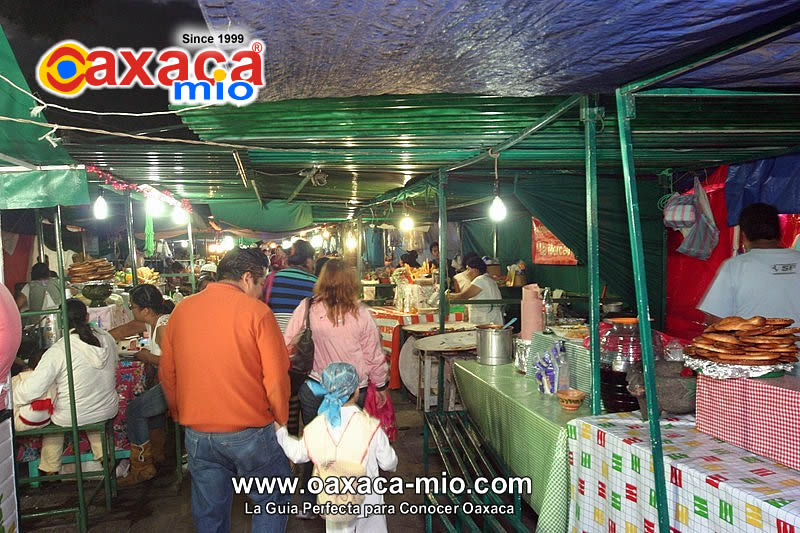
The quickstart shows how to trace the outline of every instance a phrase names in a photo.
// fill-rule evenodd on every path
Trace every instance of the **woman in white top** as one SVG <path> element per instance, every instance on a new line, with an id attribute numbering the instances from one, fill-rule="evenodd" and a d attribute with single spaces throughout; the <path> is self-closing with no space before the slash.
<path id="1" fill-rule="evenodd" d="M 67 306 L 77 423 L 82 425 L 100 422 L 116 417 L 118 407 L 118 395 L 116 391 L 117 345 L 113 337 L 105 331 L 93 328 L 88 323 L 88 310 L 84 303 L 74 299 L 69 299 Z M 13 389 L 14 404 L 28 404 L 44 395 L 52 384 L 56 384 L 57 391 L 51 422 L 56 425 L 66 427 L 71 425 L 71 418 L 65 348 L 63 337 L 42 355 L 41 360 L 29 377 Z M 45 472 L 58 472 L 60 468 L 64 434 L 43 435 L 39 469 Z M 102 459 L 102 446 L 99 432 L 89 432 L 88 436 L 95 460 Z"/>
<path id="2" fill-rule="evenodd" d="M 164 461 L 164 416 L 168 408 L 161 385 L 157 381 L 157 371 L 161 354 L 160 343 L 173 306 L 171 302 L 164 300 L 163 295 L 153 284 L 139 284 L 130 291 L 131 310 L 135 321 L 144 323 L 149 335 L 147 347 L 137 352 L 136 358 L 145 363 L 148 389 L 130 403 L 126 412 L 128 436 L 131 446 L 131 471 L 117 483 L 122 487 L 134 485 L 152 478 L 156 473 L 155 464 Z"/>
<path id="3" fill-rule="evenodd" d="M 471 277 L 468 269 L 456 274 L 453 278 L 454 281 L 453 292 L 464 292 L 469 286 L 471 282 Z M 479 257 L 475 252 L 468 252 L 463 259 L 463 263 L 466 269 L 466 264 L 474 257 Z"/>
<path id="4" fill-rule="evenodd" d="M 486 265 L 482 259 L 476 256 L 471 258 L 467 262 L 467 276 L 470 280 L 469 286 L 460 292 L 448 294 L 448 299 L 453 300 L 500 300 L 502 297 L 496 281 L 488 274 Z M 489 304 L 487 305 L 468 305 L 467 309 L 469 317 L 469 322 L 477 325 L 490 324 L 502 325 L 503 319 L 502 306 L 497 304 Z"/>

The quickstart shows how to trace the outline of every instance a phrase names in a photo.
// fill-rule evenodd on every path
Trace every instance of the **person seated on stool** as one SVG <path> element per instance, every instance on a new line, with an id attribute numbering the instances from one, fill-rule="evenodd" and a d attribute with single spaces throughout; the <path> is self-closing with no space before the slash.
<path id="1" fill-rule="evenodd" d="M 134 485 L 153 478 L 156 474 L 156 464 L 165 462 L 164 443 L 165 445 L 164 416 L 168 409 L 162 387 L 158 382 L 157 375 L 161 352 L 161 342 L 170 315 L 175 305 L 164 299 L 162 294 L 154 285 L 142 284 L 133 288 L 130 293 L 131 308 L 135 321 L 142 322 L 146 325 L 149 340 L 147 347 L 137 352 L 136 358 L 146 364 L 146 391 L 129 403 L 126 414 L 128 437 L 131 444 L 131 469 L 125 477 L 119 480 L 119 487 Z"/>
<path id="2" fill-rule="evenodd" d="M 57 387 L 54 382 L 43 396 L 29 403 L 23 404 L 13 404 L 14 427 L 15 431 L 20 432 L 45 426 L 50 423 L 51 417 L 53 413 L 57 392 Z M 29 368 L 12 377 L 11 382 L 12 389 L 18 388 L 27 378 L 31 376 L 41 358 L 41 352 L 40 354 L 31 357 L 28 363 Z"/>
<path id="3" fill-rule="evenodd" d="M 90 327 L 87 306 L 74 298 L 67 301 L 68 324 L 71 352 L 77 423 L 83 425 L 103 422 L 116 416 L 118 409 L 118 394 L 116 390 L 117 354 L 117 344 L 113 337 L 105 331 Z M 67 428 L 71 426 L 71 417 L 64 337 L 44 353 L 35 370 L 13 390 L 14 404 L 29 404 L 45 395 L 54 383 L 57 389 L 56 400 L 51 420 L 52 424 Z M 56 473 L 60 470 L 64 441 L 64 433 L 43 435 L 39 470 L 48 473 Z M 102 441 L 100 432 L 92 431 L 87 434 L 95 460 L 99 462 L 102 458 Z"/>

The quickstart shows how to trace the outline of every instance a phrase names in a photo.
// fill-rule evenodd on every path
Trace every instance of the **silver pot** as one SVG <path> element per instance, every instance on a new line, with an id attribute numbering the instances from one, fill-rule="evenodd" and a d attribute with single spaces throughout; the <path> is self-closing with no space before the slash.
<path id="1" fill-rule="evenodd" d="M 487 365 L 500 365 L 512 363 L 514 350 L 513 333 L 511 328 L 504 329 L 500 326 L 486 325 L 488 326 L 477 326 L 477 354 L 479 363 Z"/>

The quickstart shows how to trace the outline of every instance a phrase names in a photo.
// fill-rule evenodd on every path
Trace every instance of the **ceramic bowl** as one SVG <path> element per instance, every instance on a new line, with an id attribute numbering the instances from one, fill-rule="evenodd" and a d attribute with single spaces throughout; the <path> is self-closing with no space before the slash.
<path id="1" fill-rule="evenodd" d="M 564 390 L 561 390 L 556 393 L 562 408 L 569 411 L 573 411 L 579 409 L 587 395 L 585 392 L 575 389 L 568 389 Z"/>

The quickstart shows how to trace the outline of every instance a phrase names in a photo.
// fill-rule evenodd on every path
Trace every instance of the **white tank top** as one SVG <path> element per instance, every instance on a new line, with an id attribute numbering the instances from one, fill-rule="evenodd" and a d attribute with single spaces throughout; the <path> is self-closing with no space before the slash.
<path id="1" fill-rule="evenodd" d="M 160 356 L 161 352 L 160 346 L 157 344 L 156 340 L 157 332 L 160 327 L 165 326 L 168 322 L 170 314 L 161 315 L 157 320 L 155 327 L 151 331 L 151 326 L 147 323 L 148 338 L 149 336 L 147 348 L 153 355 Z"/>

